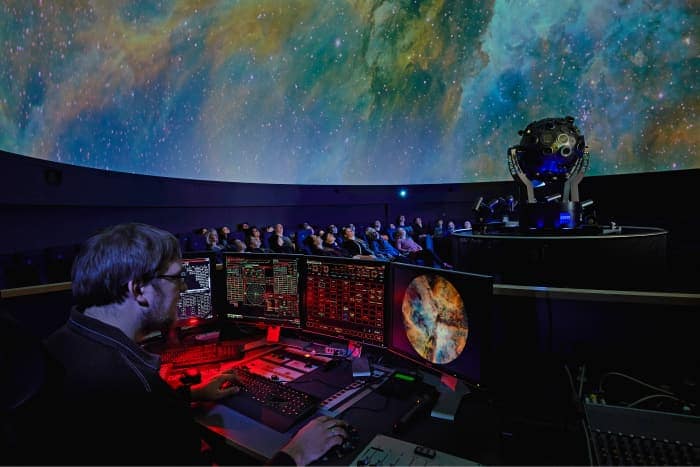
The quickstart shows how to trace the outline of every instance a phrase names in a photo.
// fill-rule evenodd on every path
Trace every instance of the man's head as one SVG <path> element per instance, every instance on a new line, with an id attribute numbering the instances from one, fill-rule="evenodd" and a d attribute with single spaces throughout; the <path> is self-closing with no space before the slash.
<path id="1" fill-rule="evenodd" d="M 279 223 L 274 226 L 274 233 L 280 236 L 282 236 L 284 231 L 284 228 L 282 224 Z"/>
<path id="2" fill-rule="evenodd" d="M 373 224 L 374 229 L 378 231 L 378 232 L 381 231 L 381 221 L 379 220 L 375 220 Z"/>
<path id="3" fill-rule="evenodd" d="M 354 240 L 355 238 L 355 233 L 353 228 L 349 226 L 347 226 L 342 229 L 343 238 L 347 240 Z"/>
<path id="4" fill-rule="evenodd" d="M 93 236 L 86 241 L 74 262 L 72 273 L 72 286 L 74 298 L 78 309 L 83 310 L 90 308 L 123 303 L 134 291 L 141 292 L 149 284 L 152 288 L 153 295 L 144 319 L 145 323 L 153 326 L 170 324 L 166 321 L 174 319 L 177 301 L 185 283 L 178 277 L 182 270 L 180 249 L 178 240 L 170 233 L 149 225 L 136 223 L 130 223 L 110 227 Z"/>

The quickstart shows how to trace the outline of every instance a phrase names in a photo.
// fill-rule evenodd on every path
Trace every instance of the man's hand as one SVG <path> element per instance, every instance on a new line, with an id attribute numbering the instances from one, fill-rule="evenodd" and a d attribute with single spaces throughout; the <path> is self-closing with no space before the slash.
<path id="1" fill-rule="evenodd" d="M 346 422 L 326 416 L 321 416 L 312 420 L 299 430 L 295 435 L 281 450 L 292 457 L 297 465 L 307 465 L 320 457 L 324 454 L 332 447 L 342 443 L 347 436 Z"/>
<path id="2" fill-rule="evenodd" d="M 234 373 L 230 372 L 223 372 L 206 383 L 194 386 L 191 389 L 191 401 L 215 401 L 236 393 L 241 389 L 236 384 L 236 379 Z"/>

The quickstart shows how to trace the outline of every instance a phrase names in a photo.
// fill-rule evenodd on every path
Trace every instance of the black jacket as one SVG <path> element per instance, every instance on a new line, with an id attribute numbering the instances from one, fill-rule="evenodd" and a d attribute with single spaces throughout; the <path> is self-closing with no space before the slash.
<path id="1" fill-rule="evenodd" d="M 74 311 L 67 323 L 47 339 L 47 346 L 52 355 L 61 362 L 66 371 L 60 396 L 62 403 L 53 408 L 49 422 L 53 425 L 57 438 L 51 464 L 171 464 L 201 464 L 207 462 L 200 453 L 201 444 L 196 423 L 192 417 L 188 401 L 164 382 L 158 374 L 160 358 L 143 350 L 118 329 Z"/>

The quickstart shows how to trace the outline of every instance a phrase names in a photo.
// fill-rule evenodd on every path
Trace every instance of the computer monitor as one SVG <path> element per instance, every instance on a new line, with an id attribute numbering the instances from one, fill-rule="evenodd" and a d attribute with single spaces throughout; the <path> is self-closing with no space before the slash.
<path id="1" fill-rule="evenodd" d="M 300 300 L 300 279 L 304 256 L 292 254 L 260 253 L 241 253 L 227 252 L 223 254 L 224 264 L 226 301 L 224 317 L 242 324 L 264 324 L 295 328 L 301 328 Z"/>
<path id="2" fill-rule="evenodd" d="M 176 328 L 185 329 L 203 326 L 215 321 L 218 317 L 215 312 L 212 292 L 215 288 L 214 283 L 214 272 L 216 265 L 215 255 L 210 252 L 190 252 L 184 254 L 182 259 L 183 269 L 187 274 L 185 281 L 188 289 L 180 294 L 180 299 L 178 303 Z"/>
<path id="3" fill-rule="evenodd" d="M 483 384 L 491 338 L 490 315 L 493 290 L 493 277 L 456 271 L 430 268 L 401 263 L 391 263 L 392 284 L 391 289 L 389 350 L 429 368 L 454 376 L 474 385 Z"/>
<path id="4" fill-rule="evenodd" d="M 385 346 L 386 335 L 385 318 L 386 313 L 385 300 L 388 288 L 388 263 L 381 261 L 363 260 L 347 258 L 316 256 L 307 256 L 304 299 L 306 315 L 304 330 L 310 332 L 369 344 L 380 347 Z"/>

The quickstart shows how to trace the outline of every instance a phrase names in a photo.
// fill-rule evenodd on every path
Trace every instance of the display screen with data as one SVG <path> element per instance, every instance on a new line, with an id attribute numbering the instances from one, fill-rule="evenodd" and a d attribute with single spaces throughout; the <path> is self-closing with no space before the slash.
<path id="1" fill-rule="evenodd" d="M 214 310 L 212 293 L 213 275 L 215 264 L 213 256 L 199 253 L 195 256 L 185 256 L 182 260 L 183 269 L 187 274 L 185 281 L 188 290 L 181 292 L 177 310 L 177 322 L 181 325 L 196 325 L 202 323 L 207 322 L 216 318 Z"/>
<path id="2" fill-rule="evenodd" d="M 388 274 L 386 262 L 322 257 L 307 257 L 307 270 L 305 280 L 305 301 L 306 317 L 304 329 L 308 331 L 379 346 L 385 346 L 385 302 Z"/>
<path id="3" fill-rule="evenodd" d="M 301 326 L 300 307 L 300 279 L 302 260 L 302 255 L 227 253 L 224 255 L 226 304 L 225 318 L 243 323 L 279 325 L 297 328 Z"/>

